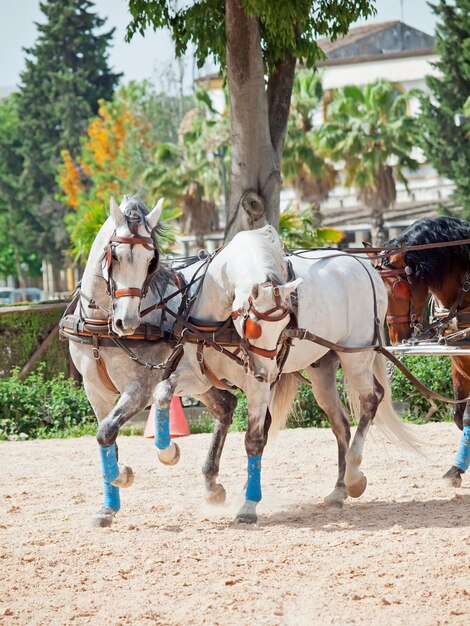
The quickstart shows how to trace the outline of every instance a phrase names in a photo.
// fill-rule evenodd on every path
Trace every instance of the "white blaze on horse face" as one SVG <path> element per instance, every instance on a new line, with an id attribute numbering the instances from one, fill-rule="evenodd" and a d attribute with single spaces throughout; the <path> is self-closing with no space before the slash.
<path id="1" fill-rule="evenodd" d="M 133 245 L 126 243 L 121 243 L 113 246 L 112 267 L 112 278 L 115 284 L 115 291 L 132 288 L 142 289 L 147 278 L 150 264 L 154 257 L 154 250 L 142 245 Z M 120 337 L 132 334 L 140 323 L 140 311 L 141 297 L 126 295 L 113 300 L 112 328 Z M 127 237 L 131 236 L 122 211 L 117 205 L 113 198 L 111 198 L 111 216 L 116 226 L 115 236 Z M 152 211 L 147 218 L 152 228 L 157 225 L 163 206 L 163 197 Z M 146 237 L 150 235 L 143 226 L 139 230 L 139 236 Z"/>
<path id="2" fill-rule="evenodd" d="M 154 257 L 154 250 L 148 250 L 142 245 L 119 244 L 115 246 L 112 261 L 112 277 L 115 283 L 115 290 L 134 288 L 142 289 L 148 274 L 149 265 Z M 121 336 L 132 334 L 140 323 L 140 308 L 141 298 L 137 296 L 122 296 L 113 300 L 113 307 L 112 326 L 114 331 Z M 117 231 L 117 235 L 129 236 L 128 230 L 124 228 Z"/>

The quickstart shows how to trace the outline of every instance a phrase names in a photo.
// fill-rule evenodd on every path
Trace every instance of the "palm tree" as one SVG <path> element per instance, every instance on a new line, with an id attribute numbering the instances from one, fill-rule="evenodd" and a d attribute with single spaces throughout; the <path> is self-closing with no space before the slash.
<path id="1" fill-rule="evenodd" d="M 385 241 L 386 237 L 384 230 L 384 213 L 396 201 L 396 180 L 401 181 L 407 187 L 405 168 L 416 171 L 418 163 L 411 155 L 414 142 L 414 120 L 407 114 L 407 103 L 413 93 L 404 94 L 388 81 L 380 80 L 362 87 L 349 86 L 336 90 L 327 109 L 327 119 L 321 128 L 314 132 L 314 144 L 323 156 L 343 165 L 346 185 L 356 187 L 359 198 L 371 211 L 371 233 L 373 245 L 379 245 Z"/>
<path id="2" fill-rule="evenodd" d="M 214 155 L 221 155 L 226 162 L 230 157 L 226 148 L 230 139 L 228 108 L 222 114 L 215 109 L 208 93 L 200 89 L 195 95 L 198 106 L 188 111 L 181 122 L 178 132 L 178 144 L 164 143 L 157 145 L 155 152 L 155 160 L 145 174 L 146 181 L 157 191 L 174 202 L 181 210 L 180 226 L 184 233 L 196 235 L 197 245 L 202 246 L 204 241 L 204 235 L 219 228 L 216 203 L 224 191 L 221 183 L 220 164 Z"/>
<path id="3" fill-rule="evenodd" d="M 323 99 L 323 89 L 320 74 L 307 71 L 300 71 L 296 75 L 294 80 L 290 112 L 282 164 L 282 170 L 285 181 L 293 187 L 301 201 L 311 203 L 317 210 L 323 200 L 327 198 L 330 191 L 334 186 L 336 178 L 336 172 L 333 166 L 329 164 L 320 156 L 314 146 L 312 132 L 314 115 L 318 111 Z"/>

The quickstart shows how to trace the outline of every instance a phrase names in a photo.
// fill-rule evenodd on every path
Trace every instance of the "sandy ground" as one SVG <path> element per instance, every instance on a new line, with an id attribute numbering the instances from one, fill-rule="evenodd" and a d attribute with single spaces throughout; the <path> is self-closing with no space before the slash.
<path id="1" fill-rule="evenodd" d="M 187 625 L 286 625 L 349 624 L 434 626 L 440 624 L 470 624 L 470 476 L 465 476 L 460 490 L 446 487 L 439 478 L 450 465 L 460 436 L 452 424 L 432 424 L 412 428 L 425 447 L 428 459 L 385 442 L 376 432 L 367 440 L 363 466 L 370 484 L 361 499 L 348 502 L 342 510 L 325 510 L 320 503 L 333 487 L 336 471 L 336 446 L 330 430 L 294 430 L 282 432 L 277 442 L 266 451 L 264 465 L 264 498 L 259 507 L 259 523 L 253 527 L 231 523 L 242 498 L 245 463 L 242 434 L 229 434 L 220 477 L 228 492 L 227 504 L 214 510 L 203 503 L 200 470 L 210 436 L 198 435 L 181 440 L 182 458 L 178 466 L 168 468 L 158 464 L 151 440 L 121 438 L 121 459 L 134 467 L 136 483 L 122 494 L 122 508 L 111 529 L 89 529 L 89 515 L 101 505 L 101 483 L 97 446 L 93 438 L 58 441 L 0 442 L 2 477 L 0 488 L 0 625 L 104 625 L 108 626 Z"/>

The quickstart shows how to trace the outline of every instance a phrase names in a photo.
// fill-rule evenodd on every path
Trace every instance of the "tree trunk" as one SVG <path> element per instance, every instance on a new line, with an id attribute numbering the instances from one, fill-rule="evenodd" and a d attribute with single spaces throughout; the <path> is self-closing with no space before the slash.
<path id="1" fill-rule="evenodd" d="M 295 64 L 295 59 L 288 57 L 279 63 L 272 75 L 267 94 L 265 84 L 265 72 L 260 41 L 259 21 L 255 18 L 246 16 L 241 0 L 226 0 L 227 75 L 230 101 L 232 152 L 228 218 L 225 233 L 226 242 L 241 230 L 257 228 L 269 223 L 278 228 L 279 222 L 279 205 L 281 184 L 280 163 L 287 123 Z"/>
<path id="2" fill-rule="evenodd" d="M 381 164 L 377 172 L 376 183 L 374 186 L 361 190 L 358 194 L 358 198 L 364 201 L 364 205 L 371 209 L 371 237 L 373 246 L 380 246 L 386 241 L 387 237 L 384 226 L 384 214 L 394 203 L 396 199 L 396 190 L 392 166 Z"/>
<path id="3" fill-rule="evenodd" d="M 373 209 L 371 213 L 371 242 L 373 247 L 378 247 L 382 245 L 387 239 L 386 232 L 384 226 L 384 215 L 383 210 L 379 209 Z"/>

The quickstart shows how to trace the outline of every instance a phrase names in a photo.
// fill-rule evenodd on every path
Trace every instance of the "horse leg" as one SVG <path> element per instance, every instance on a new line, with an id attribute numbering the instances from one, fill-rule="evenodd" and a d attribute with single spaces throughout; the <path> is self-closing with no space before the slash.
<path id="1" fill-rule="evenodd" d="M 268 432 L 271 421 L 271 415 L 267 409 L 270 395 L 270 384 L 260 383 L 249 377 L 245 388 L 248 404 L 248 426 L 245 437 L 245 447 L 247 455 L 247 481 L 245 495 L 245 502 L 236 515 L 235 522 L 242 523 L 256 523 L 257 519 L 256 506 L 262 498 L 261 481 L 261 466 L 262 454 L 267 441 Z"/>
<path id="2" fill-rule="evenodd" d="M 211 413 L 214 419 L 214 430 L 212 440 L 202 470 L 205 480 L 206 495 L 205 496 L 206 501 L 211 504 L 220 504 L 226 501 L 226 492 L 222 484 L 217 483 L 221 455 L 227 434 L 237 402 L 236 396 L 227 391 L 213 388 L 203 394 L 199 397 Z"/>
<path id="3" fill-rule="evenodd" d="M 157 449 L 157 455 L 161 463 L 168 465 L 174 465 L 180 460 L 180 451 L 179 447 L 175 442 L 171 440 L 169 418 L 169 407 L 171 400 L 174 395 L 182 395 L 190 392 L 193 395 L 201 395 L 208 391 L 211 386 L 209 383 L 201 381 L 197 376 L 192 368 L 181 362 L 176 371 L 167 378 L 159 383 L 154 390 L 153 397 L 155 408 L 155 445 Z"/>
<path id="4" fill-rule="evenodd" d="M 360 469 L 364 442 L 370 425 L 384 396 L 384 389 L 372 373 L 372 367 L 376 354 L 372 353 L 363 354 L 344 354 L 340 356 L 344 374 L 352 388 L 349 395 L 355 407 L 355 413 L 360 416 L 359 422 L 351 445 L 346 454 L 346 466 L 344 480 L 348 495 L 355 498 L 360 497 L 366 489 L 367 481 L 366 477 Z"/>
<path id="5" fill-rule="evenodd" d="M 466 398 L 470 395 L 470 360 L 465 357 L 451 357 L 451 370 L 454 392 L 454 399 L 458 400 Z M 453 415 L 453 419 L 455 423 L 460 430 L 463 430 L 463 417 L 466 407 L 466 403 L 462 401 L 462 403 L 454 405 Z M 468 375 L 466 373 L 468 369 Z"/>
<path id="6" fill-rule="evenodd" d="M 338 368 L 339 360 L 335 353 L 329 351 L 319 362 L 317 368 L 309 367 L 305 370 L 312 384 L 313 393 L 318 404 L 326 414 L 328 418 L 337 441 L 338 453 L 338 476 L 333 492 L 324 498 L 324 505 L 342 507 L 347 495 L 344 479 L 346 464 L 346 454 L 348 450 L 351 435 L 347 411 L 340 400 L 336 385 L 336 373 Z"/>
<path id="7" fill-rule="evenodd" d="M 114 515 L 120 510 L 120 487 L 126 488 L 131 486 L 134 480 L 134 473 L 129 466 L 118 464 L 118 449 L 115 443 L 120 426 L 133 416 L 145 408 L 148 402 L 149 393 L 144 390 L 138 383 L 133 383 L 127 387 L 116 404 L 115 400 L 116 396 L 112 394 L 113 401 L 111 410 L 107 413 L 106 417 L 99 422 L 97 437 L 100 448 L 100 454 L 103 474 L 104 494 L 104 502 L 102 508 L 93 515 L 91 522 L 94 527 L 104 527 L 111 526 Z"/>
<path id="8" fill-rule="evenodd" d="M 470 425 L 470 409 L 467 403 L 463 402 L 454 406 L 453 417 L 454 421 L 460 430 L 464 430 L 461 439 L 459 451 L 453 464 L 449 470 L 444 474 L 443 478 L 451 487 L 460 487 L 462 482 L 462 475 L 468 467 L 468 462 L 465 461 L 465 454 L 466 446 L 465 427 Z M 451 368 L 454 391 L 454 399 L 467 398 L 470 394 L 470 378 L 465 373 L 468 369 L 468 362 L 466 357 L 460 358 L 455 356 L 451 360 Z"/>

